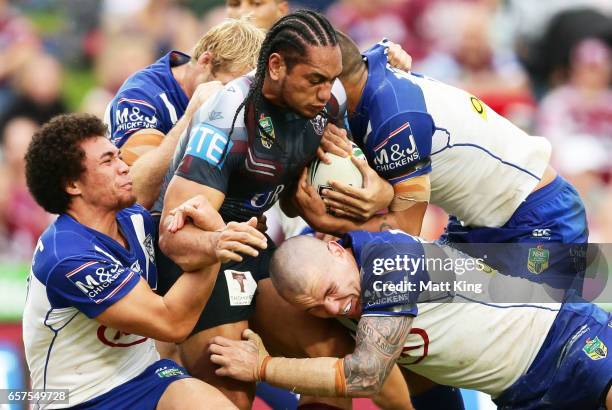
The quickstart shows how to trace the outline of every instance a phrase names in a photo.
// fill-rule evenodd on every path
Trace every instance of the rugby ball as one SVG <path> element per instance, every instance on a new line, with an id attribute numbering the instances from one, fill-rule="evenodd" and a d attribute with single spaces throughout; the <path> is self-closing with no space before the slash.
<path id="1" fill-rule="evenodd" d="M 350 157 L 342 157 L 329 153 L 325 154 L 330 158 L 331 163 L 327 164 L 317 159 L 313 160 L 309 166 L 307 179 L 309 184 L 313 186 L 322 197 L 321 190 L 326 189 L 333 190 L 329 183 L 329 180 L 335 180 L 351 186 L 359 187 L 363 187 L 363 179 L 360 171 L 352 162 Z M 353 144 L 353 156 L 365 160 L 365 156 L 361 150 L 357 145 Z"/>

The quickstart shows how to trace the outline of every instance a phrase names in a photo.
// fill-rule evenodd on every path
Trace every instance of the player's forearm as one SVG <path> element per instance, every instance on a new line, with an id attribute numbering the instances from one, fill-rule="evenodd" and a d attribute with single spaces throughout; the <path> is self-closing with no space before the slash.
<path id="1" fill-rule="evenodd" d="M 377 232 L 392 229 L 400 229 L 408 234 L 416 236 L 420 234 L 422 220 L 411 220 L 406 218 L 402 218 L 397 212 L 388 212 L 388 213 L 376 215 L 361 224 L 354 224 L 359 226 L 353 229 L 364 230 L 373 232 Z"/>
<path id="2" fill-rule="evenodd" d="M 203 268 L 195 272 L 183 273 L 163 298 L 165 309 L 165 313 L 164 320 L 171 330 L 168 340 L 162 341 L 179 342 L 188 337 L 210 296 L 216 280 L 220 264 L 214 263 Z"/>
<path id="3" fill-rule="evenodd" d="M 346 394 L 346 382 L 344 374 L 343 359 L 327 357 L 304 359 L 296 359 L 277 357 L 269 358 L 260 371 L 260 379 L 272 385 L 303 394 L 316 396 L 337 397 L 344 397 Z"/>
<path id="4" fill-rule="evenodd" d="M 133 180 L 133 187 L 138 203 L 149 209 L 153 206 L 159 194 L 164 177 L 168 170 L 171 161 L 172 161 L 178 140 L 187 127 L 193 114 L 185 113 L 170 131 L 162 140 L 161 144 L 155 148 L 145 153 L 136 160 L 130 167 L 130 174 Z"/>
<path id="5" fill-rule="evenodd" d="M 186 225 L 181 229 L 174 233 L 169 232 L 164 228 L 164 222 L 160 226 L 160 240 L 159 245 L 163 253 L 171 259 L 185 271 L 193 271 L 214 263 L 217 261 L 215 249 L 219 232 L 211 231 L 205 231 L 192 225 Z M 224 226 L 219 227 L 221 230 Z"/>
<path id="6" fill-rule="evenodd" d="M 367 221 L 361 222 L 345 218 L 340 218 L 327 215 L 317 221 L 307 221 L 315 230 L 321 232 L 337 236 L 341 236 L 351 231 L 358 230 L 364 230 L 372 232 L 377 232 L 392 229 L 401 229 L 412 235 L 418 235 L 420 232 L 420 223 L 402 222 L 394 212 L 390 212 L 385 214 L 375 215 Z"/>
<path id="7" fill-rule="evenodd" d="M 297 359 L 276 357 L 269 359 L 261 371 L 260 378 L 268 383 L 297 393 L 316 396 L 335 397 L 365 397 L 370 396 L 378 392 L 382 386 L 382 381 L 386 379 L 386 374 L 376 378 L 372 378 L 373 382 L 369 384 L 362 384 L 357 388 L 347 389 L 348 380 L 346 375 L 347 365 L 344 359 L 327 357 L 303 359 Z M 362 372 L 368 372 L 367 365 L 362 363 L 358 368 L 348 369 L 352 375 Z"/>

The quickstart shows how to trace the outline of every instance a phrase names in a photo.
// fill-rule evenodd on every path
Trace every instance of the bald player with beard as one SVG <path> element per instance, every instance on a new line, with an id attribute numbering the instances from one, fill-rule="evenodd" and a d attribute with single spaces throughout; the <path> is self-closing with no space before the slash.
<path id="1" fill-rule="evenodd" d="M 608 356 L 608 344 L 612 343 L 612 315 L 591 303 L 538 303 L 502 304 L 486 299 L 486 290 L 467 287 L 449 292 L 432 286 L 454 278 L 453 269 L 413 263 L 420 258 L 472 259 L 450 248 L 425 243 L 420 238 L 396 230 L 376 233 L 361 231 L 350 232 L 339 242 L 325 242 L 309 237 L 295 237 L 283 243 L 274 254 L 271 264 L 271 279 L 279 294 L 292 305 L 317 317 L 351 319 L 357 322 L 355 351 L 341 358 L 294 359 L 270 357 L 258 336 L 248 329 L 243 335 L 248 341 L 237 341 L 219 337 L 213 339 L 210 348 L 211 360 L 220 366 L 216 374 L 244 380 L 259 380 L 307 394 L 357 397 L 370 395 L 378 391 L 393 364 L 397 363 L 438 383 L 477 390 L 490 394 L 500 409 L 612 409 L 612 358 Z M 464 273 L 466 279 L 483 277 L 482 284 L 491 276 L 480 271 L 475 261 L 474 268 Z M 525 279 L 498 275 L 510 285 Z"/>

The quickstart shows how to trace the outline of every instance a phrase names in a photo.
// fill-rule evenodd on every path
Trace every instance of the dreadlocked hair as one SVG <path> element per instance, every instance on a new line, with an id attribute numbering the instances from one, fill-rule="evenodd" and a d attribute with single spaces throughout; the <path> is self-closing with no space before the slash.
<path id="1" fill-rule="evenodd" d="M 259 123 L 258 118 L 263 101 L 262 90 L 269 58 L 272 53 L 278 53 L 282 55 L 288 71 L 298 63 L 307 59 L 307 47 L 312 46 L 316 47 L 337 46 L 338 42 L 335 30 L 327 19 L 319 13 L 309 10 L 298 10 L 279 19 L 269 30 L 262 44 L 257 63 L 256 72 L 246 97 L 237 109 L 234 116 L 228 138 L 230 138 L 235 126 L 240 110 L 244 108 L 244 122 L 248 125 L 248 103 L 252 100 L 255 123 L 265 139 L 272 140 L 271 136 Z M 229 144 L 225 145 L 224 154 Z"/>

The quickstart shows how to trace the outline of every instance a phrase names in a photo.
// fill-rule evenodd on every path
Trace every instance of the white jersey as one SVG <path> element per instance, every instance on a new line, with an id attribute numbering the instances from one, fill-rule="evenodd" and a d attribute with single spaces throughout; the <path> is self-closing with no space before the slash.
<path id="1" fill-rule="evenodd" d="M 379 44 L 365 54 L 368 64 L 368 79 L 359 104 L 350 121 L 351 130 L 356 141 L 363 149 L 374 169 L 394 185 L 424 174 L 430 174 L 431 192 L 431 203 L 439 206 L 468 226 L 498 227 L 504 224 L 539 182 L 549 162 L 551 151 L 550 143 L 545 138 L 530 136 L 496 113 L 475 97 L 464 91 L 431 79 L 393 69 L 388 66 L 384 46 Z"/>
<path id="2" fill-rule="evenodd" d="M 503 392 L 525 373 L 536 357 L 561 307 L 552 297 L 548 296 L 542 285 L 520 278 L 502 275 L 496 272 L 484 273 L 490 269 L 483 263 L 450 247 L 423 243 L 420 239 L 398 231 L 376 232 L 352 231 L 343 240 L 344 246 L 350 246 L 361 270 L 362 316 L 413 316 L 412 329 L 397 363 L 440 384 L 477 390 L 496 396 Z M 497 303 L 499 296 L 520 297 L 521 304 Z M 439 288 L 420 288 L 427 285 L 439 284 Z M 421 261 L 420 266 L 405 261 Z M 341 319 L 347 325 L 350 320 Z"/>
<path id="3" fill-rule="evenodd" d="M 155 289 L 156 279 L 153 244 L 153 224 L 147 212 L 138 205 L 118 212 L 117 219 L 129 244 L 129 251 L 109 237 L 84 226 L 66 214 L 60 216 L 42 235 L 34 255 L 29 281 L 29 288 L 23 319 L 23 334 L 27 361 L 34 389 L 69 389 L 70 407 L 82 403 L 101 395 L 137 376 L 159 358 L 153 339 L 125 333 L 99 324 L 94 318 L 124 296 L 143 278 Z M 44 408 L 58 408 L 67 406 L 53 403 Z"/>
<path id="4" fill-rule="evenodd" d="M 418 304 L 419 314 L 414 320 L 412 330 L 398 364 L 441 384 L 482 391 L 495 397 L 512 385 L 520 376 L 524 375 L 539 351 L 560 308 L 560 304 L 535 304 L 517 305 L 453 302 L 455 303 L 428 303 Z"/>

